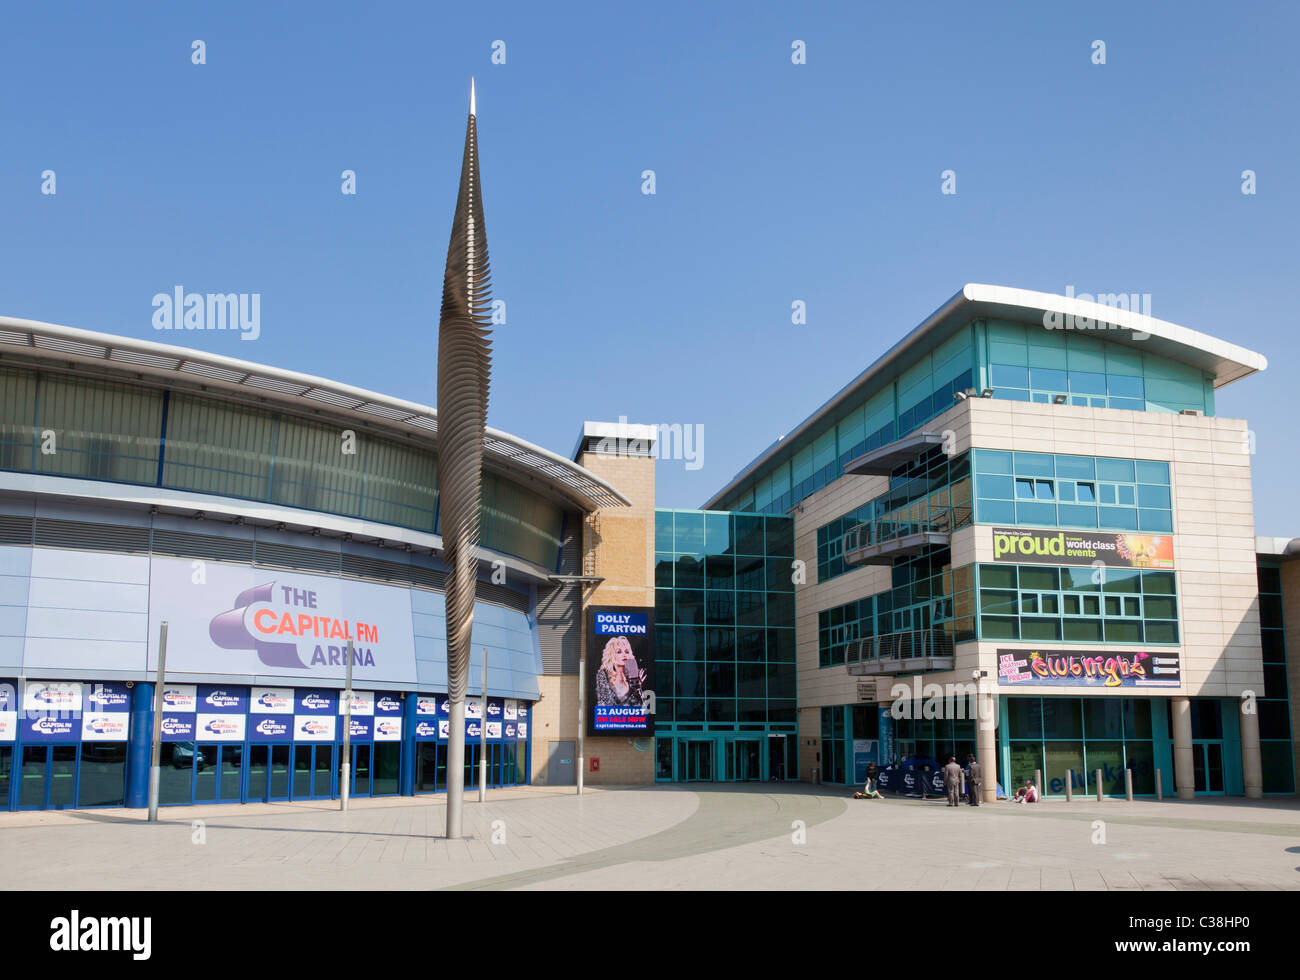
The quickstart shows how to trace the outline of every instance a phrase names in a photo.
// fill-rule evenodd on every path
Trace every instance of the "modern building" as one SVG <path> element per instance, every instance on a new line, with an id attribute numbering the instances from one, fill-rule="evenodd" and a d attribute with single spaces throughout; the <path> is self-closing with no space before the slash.
<path id="1" fill-rule="evenodd" d="M 1267 367 L 1258 353 L 1115 305 L 1008 288 L 968 285 L 694 511 L 657 507 L 654 480 L 663 427 L 587 422 L 567 458 L 490 429 L 470 696 L 478 699 L 487 652 L 487 705 L 467 719 L 466 785 L 475 785 L 483 736 L 493 784 L 617 784 L 704 780 L 858 781 L 865 766 L 978 754 L 993 777 L 985 791 L 1040 774 L 1047 794 L 1104 792 L 1169 795 L 1295 793 L 1298 672 L 1287 670 L 1286 649 L 1300 623 L 1300 541 L 1255 536 L 1248 423 L 1216 416 L 1215 391 Z M 0 319 L 0 808 L 145 805 L 161 625 L 168 624 L 162 718 L 164 803 L 336 797 L 343 753 L 341 696 L 349 639 L 354 671 L 350 737 L 355 795 L 434 793 L 446 787 L 447 676 L 434 410 L 335 382 L 177 347 L 20 320 Z M 651 623 L 653 653 L 615 687 L 623 711 L 647 716 L 624 730 L 596 725 L 597 672 L 618 673 L 594 613 L 625 609 Z"/>
<path id="2" fill-rule="evenodd" d="M 794 515 L 796 556 L 809 570 L 796 595 L 800 767 L 833 782 L 854 782 L 868 760 L 939 759 L 975 752 L 1003 786 L 1041 774 L 1045 793 L 1090 792 L 1122 793 L 1130 769 L 1136 794 L 1164 794 L 1295 792 L 1295 752 L 1285 654 L 1289 545 L 1256 543 L 1247 422 L 1215 415 L 1215 391 L 1267 367 L 1263 356 L 1230 343 L 1114 305 L 1003 287 L 968 285 L 714 495 L 706 507 Z"/>
<path id="3" fill-rule="evenodd" d="M 162 719 L 162 799 L 163 804 L 337 797 L 347 712 L 354 796 L 431 792 L 445 788 L 448 725 L 445 615 L 437 485 L 437 421 L 432 409 L 331 381 L 182 348 L 5 317 L 0 322 L 0 809 L 146 804 L 161 626 L 168 625 Z M 482 656 L 487 656 L 487 704 L 471 704 L 467 725 L 466 785 L 476 784 L 481 750 L 486 751 L 493 786 L 527 782 L 545 761 L 546 740 L 535 732 L 541 676 L 560 656 L 536 616 L 549 606 L 566 541 L 592 509 L 626 503 L 609 483 L 565 459 L 505 433 L 488 430 L 471 697 L 482 695 Z M 354 700 L 348 712 L 340 705 L 351 640 Z"/>

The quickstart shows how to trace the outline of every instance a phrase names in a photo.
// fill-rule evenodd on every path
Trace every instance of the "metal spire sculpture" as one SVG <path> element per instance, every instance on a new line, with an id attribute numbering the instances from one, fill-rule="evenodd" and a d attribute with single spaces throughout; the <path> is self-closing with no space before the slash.
<path id="1" fill-rule="evenodd" d="M 438 346 L 437 393 L 438 486 L 443 557 L 450 569 L 445 588 L 450 712 L 447 769 L 447 839 L 461 837 L 464 786 L 465 708 L 477 570 L 482 462 L 490 379 L 490 272 L 480 183 L 473 79 L 459 190 L 445 269 Z"/>

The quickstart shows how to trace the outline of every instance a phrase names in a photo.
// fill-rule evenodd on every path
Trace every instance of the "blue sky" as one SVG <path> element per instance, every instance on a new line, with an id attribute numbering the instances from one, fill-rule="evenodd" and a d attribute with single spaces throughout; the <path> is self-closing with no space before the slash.
<path id="1" fill-rule="evenodd" d="M 508 311 L 497 333 L 490 423 L 567 455 L 584 418 L 705 426 L 703 467 L 660 462 L 659 504 L 693 508 L 970 280 L 1052 291 L 1151 293 L 1153 314 L 1265 353 L 1270 370 L 1219 392 L 1219 414 L 1252 419 L 1257 534 L 1300 535 L 1287 498 L 1299 474 L 1293 392 L 1300 185 L 1294 48 L 1300 14 L 1296 3 L 866 3 L 446 4 L 10 4 L 1 12 L 0 313 L 197 347 L 433 403 L 441 279 L 460 162 L 469 76 L 477 76 L 483 183 L 496 293 Z M 154 293 L 186 290 L 260 293 L 262 334 L 254 343 L 225 332 L 162 334 L 150 326 Z M 357 172 L 357 195 L 340 194 L 342 170 Z M 1241 194 L 1242 170 L 1257 171 L 1258 194 Z M 958 194 L 940 194 L 940 173 L 955 170 Z M 807 325 L 790 324 L 793 300 L 807 303 Z M 656 195 L 641 194 L 642 170 L 656 170 Z M 40 194 L 45 169 L 56 171 L 57 195 Z M 792 41 L 806 41 L 807 64 L 791 64 Z M 1091 64 L 1093 40 L 1106 41 L 1106 65 Z M 207 64 L 191 64 L 193 40 L 205 41 Z M 493 41 L 505 41 L 506 64 L 491 64 Z"/>

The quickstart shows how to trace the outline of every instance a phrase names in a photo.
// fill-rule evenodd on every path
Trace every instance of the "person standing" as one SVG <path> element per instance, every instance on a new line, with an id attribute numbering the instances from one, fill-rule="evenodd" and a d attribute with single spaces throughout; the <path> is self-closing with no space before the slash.
<path id="1" fill-rule="evenodd" d="M 961 768 L 957 763 L 954 756 L 950 756 L 948 761 L 943 770 L 944 782 L 947 798 L 947 805 L 954 807 L 959 806 L 960 785 L 962 774 Z"/>
<path id="2" fill-rule="evenodd" d="M 982 786 L 982 768 L 973 753 L 968 755 L 967 778 L 968 801 L 971 806 L 979 806 Z"/>

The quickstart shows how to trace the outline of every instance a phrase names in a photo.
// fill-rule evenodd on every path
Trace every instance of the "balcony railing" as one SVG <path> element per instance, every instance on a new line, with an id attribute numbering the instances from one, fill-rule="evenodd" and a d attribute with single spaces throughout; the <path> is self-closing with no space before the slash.
<path id="1" fill-rule="evenodd" d="M 845 650 L 850 674 L 885 673 L 905 669 L 914 670 L 950 669 L 954 655 L 954 644 L 952 636 L 939 629 L 922 629 L 873 636 L 849 642 Z"/>
<path id="2" fill-rule="evenodd" d="M 948 545 L 952 531 L 972 523 L 973 512 L 970 506 L 958 506 L 930 512 L 925 518 L 912 520 L 882 519 L 861 523 L 849 529 L 843 536 L 843 555 L 846 564 L 888 563 L 896 555 L 919 552 L 929 545 Z"/>

